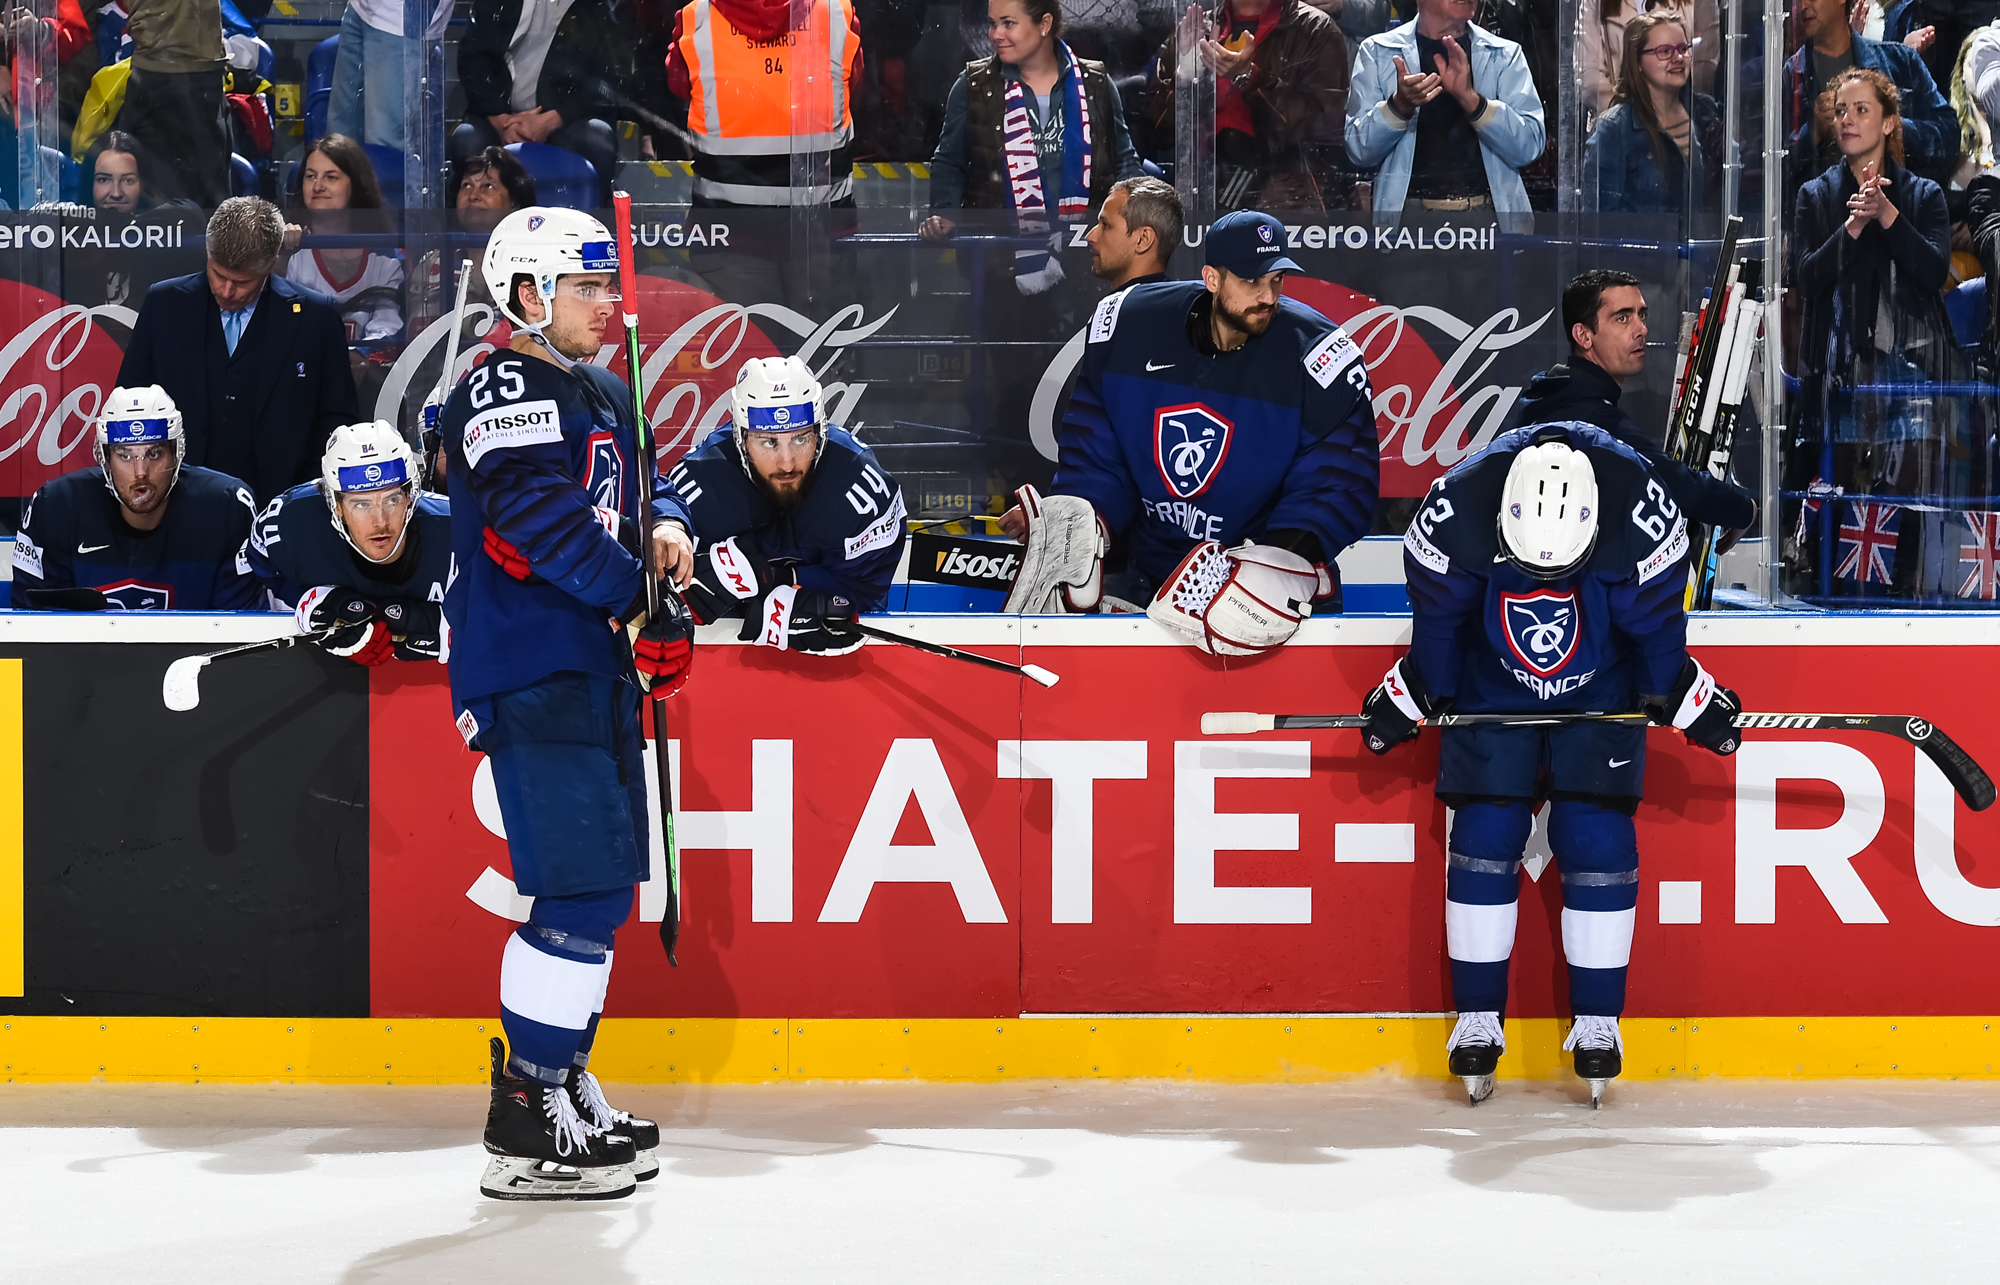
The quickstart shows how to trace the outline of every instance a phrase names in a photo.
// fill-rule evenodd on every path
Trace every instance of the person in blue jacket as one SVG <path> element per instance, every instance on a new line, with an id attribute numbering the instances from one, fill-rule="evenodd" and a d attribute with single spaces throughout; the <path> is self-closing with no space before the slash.
<path id="1" fill-rule="evenodd" d="M 421 465 L 414 451 L 388 423 L 377 420 L 337 428 L 322 458 L 322 480 L 298 485 L 271 502 L 259 516 L 249 542 L 250 561 L 275 609 L 294 611 L 301 632 L 321 634 L 319 645 L 328 652 L 370 666 L 396 659 L 442 661 L 442 606 L 453 568 L 450 516 L 447 498 L 420 489 Z"/>
<path id="2" fill-rule="evenodd" d="M 511 343 L 464 377 L 447 397 L 438 425 L 446 450 L 456 575 L 445 595 L 452 699 L 465 743 L 488 756 L 517 889 L 534 900 L 528 922 L 509 936 L 501 964 L 499 995 L 506 1041 L 494 1040 L 483 1193 L 501 1199 L 609 1198 L 631 1193 L 635 1179 L 656 1175 L 657 1126 L 610 1108 L 586 1066 L 608 984 L 614 938 L 649 871 L 649 801 L 639 711 L 641 693 L 670 694 L 683 684 L 692 655 L 692 624 L 669 582 L 686 585 L 693 566 L 692 519 L 680 495 L 658 479 L 651 513 L 639 512 L 636 469 L 657 467 L 637 450 L 632 398 L 625 383 L 588 360 L 598 352 L 620 296 L 618 249 L 597 219 L 577 211 L 529 206 L 497 224 L 485 253 L 482 275 L 514 328 Z M 644 556 L 662 573 L 661 615 L 648 618 Z"/>
<path id="3" fill-rule="evenodd" d="M 1665 10 L 1635 15 L 1625 25 L 1619 86 L 1608 109 L 1598 120 L 1586 145 L 1586 173 L 1594 176 L 1599 212 L 1677 216 L 1683 231 L 1712 224 L 1719 208 L 1722 150 L 1722 114 L 1714 99 L 1688 90 L 1693 46 L 1679 11 Z"/>
<path id="4" fill-rule="evenodd" d="M 825 423 L 822 387 L 801 358 L 750 359 L 740 370 L 732 393 L 732 425 L 718 430 L 677 464 L 669 475 L 700 531 L 695 577 L 687 596 L 699 622 L 741 617 L 741 641 L 809 654 L 836 655 L 854 651 L 865 641 L 853 627 L 855 614 L 878 609 L 886 598 L 906 540 L 907 513 L 900 486 L 867 448 L 839 426 Z"/>

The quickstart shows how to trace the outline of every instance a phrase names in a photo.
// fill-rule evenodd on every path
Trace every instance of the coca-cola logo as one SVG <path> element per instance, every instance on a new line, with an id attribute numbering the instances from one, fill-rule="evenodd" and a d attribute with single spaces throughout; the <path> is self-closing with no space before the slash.
<path id="1" fill-rule="evenodd" d="M 47 480 L 91 463 L 95 418 L 117 380 L 123 352 L 101 323 L 112 322 L 127 329 L 137 320 L 132 309 L 114 305 L 91 308 L 69 304 L 41 290 L 19 282 L 0 281 L 0 316 L 10 337 L 0 349 L 0 492 L 12 497 L 29 496 Z"/>

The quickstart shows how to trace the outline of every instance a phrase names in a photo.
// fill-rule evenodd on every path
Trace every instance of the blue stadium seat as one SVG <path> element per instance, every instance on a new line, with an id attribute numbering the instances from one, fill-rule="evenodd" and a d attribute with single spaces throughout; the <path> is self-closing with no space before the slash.
<path id="1" fill-rule="evenodd" d="M 1987 320 L 1987 279 L 1981 277 L 1963 283 L 1945 294 L 1944 302 L 1957 346 L 1961 348 L 1976 348 L 1982 340 Z"/>
<path id="2" fill-rule="evenodd" d="M 308 57 L 306 74 L 305 137 L 308 143 L 325 134 L 327 117 L 339 39 L 337 35 L 319 42 Z"/>
<path id="3" fill-rule="evenodd" d="M 506 150 L 516 156 L 536 181 L 537 199 L 541 204 L 587 210 L 597 206 L 598 177 L 595 167 L 581 155 L 563 148 L 541 143 L 524 142 L 507 145 Z"/>
<path id="4" fill-rule="evenodd" d="M 254 196 L 259 194 L 259 175 L 255 165 L 240 155 L 232 152 L 230 156 L 230 184 L 232 196 Z"/>
<path id="5" fill-rule="evenodd" d="M 385 207 L 399 209 L 404 207 L 405 171 L 405 155 L 401 151 L 380 145 L 363 144 L 363 148 L 368 156 L 381 189 Z"/>

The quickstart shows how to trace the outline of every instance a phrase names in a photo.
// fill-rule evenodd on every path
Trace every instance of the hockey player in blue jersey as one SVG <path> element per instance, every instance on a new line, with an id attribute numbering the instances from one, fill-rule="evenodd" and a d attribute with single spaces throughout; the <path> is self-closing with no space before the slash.
<path id="1" fill-rule="evenodd" d="M 517 889 L 534 899 L 529 921 L 508 937 L 499 974 L 505 1044 L 494 1039 L 483 1193 L 503 1199 L 599 1199 L 620 1196 L 657 1172 L 658 1125 L 610 1108 L 587 1064 L 610 976 L 615 932 L 632 910 L 635 884 L 649 877 L 649 800 L 639 713 L 641 689 L 677 690 L 692 658 L 692 626 L 676 593 L 664 592 L 660 619 L 646 619 L 642 549 L 679 585 L 693 574 L 692 520 L 675 490 L 660 481 L 650 515 L 638 512 L 636 468 L 655 465 L 637 454 L 627 385 L 590 363 L 619 300 L 617 246 L 596 218 L 567 209 L 527 208 L 499 222 L 485 252 L 482 276 L 515 329 L 508 349 L 492 355 L 452 390 L 439 422 L 447 457 L 456 576 L 444 595 L 450 675 L 459 728 L 469 746 L 488 755 Z"/>
<path id="2" fill-rule="evenodd" d="M 1419 721 L 1437 713 L 1643 712 L 1719 755 L 1736 751 L 1738 700 L 1686 652 L 1683 595 L 1689 543 L 1686 520 L 1663 481 L 1631 449 L 1592 425 L 1569 423 L 1512 430 L 1435 483 L 1405 537 L 1405 568 L 1413 609 L 1413 643 L 1366 701 L 1365 745 L 1378 755 L 1417 735 Z M 1581 722 L 1548 726 L 1464 725 L 1443 730 L 1436 792 L 1456 812 L 1448 839 L 1446 930 L 1453 993 L 1460 1018 L 1448 1044 L 1452 1073 L 1465 1077 L 1473 1103 L 1487 1096 L 1504 1042 L 1503 1022 L 1522 859 L 1538 802 L 1549 799 L 1548 838 L 1561 875 L 1563 939 L 1574 1020 L 1566 1045 L 1595 1102 L 1622 1066 L 1621 1015 L 1639 890 L 1634 812 L 1643 792 L 1646 723 Z"/>
<path id="3" fill-rule="evenodd" d="M 97 590 L 110 608 L 128 610 L 241 610 L 259 607 L 261 594 L 248 562 L 247 544 L 255 511 L 251 492 L 238 478 L 184 463 L 183 417 L 162 388 L 147 386 L 112 389 L 95 428 L 97 465 L 45 482 L 24 507 L 13 553 L 13 603 L 33 607 L 39 591 Z"/>
<path id="4" fill-rule="evenodd" d="M 294 612 L 302 632 L 328 631 L 318 644 L 328 652 L 371 667 L 391 659 L 442 660 L 442 605 L 453 567 L 449 507 L 445 498 L 419 489 L 420 459 L 388 423 L 377 421 L 337 427 L 323 455 L 321 481 L 297 485 L 273 500 L 259 516 L 250 540 L 250 562 L 275 608 Z"/>
<path id="5" fill-rule="evenodd" d="M 1202 281 L 1138 285 L 1105 298 L 1091 319 L 1080 374 L 1059 433 L 1059 464 L 1048 497 L 1024 487 L 1001 527 L 1027 544 L 1006 610 L 1030 613 L 1095 609 L 1103 591 L 1101 559 L 1112 537 L 1128 537 L 1130 567 L 1121 597 L 1152 602 L 1147 614 L 1187 642 L 1223 654 L 1254 654 L 1282 644 L 1313 609 L 1339 611 L 1337 553 L 1369 532 L 1379 487 L 1378 442 L 1368 373 L 1358 347 L 1329 318 L 1283 295 L 1283 274 L 1299 269 L 1284 253 L 1286 229 L 1268 214 L 1237 210 L 1208 230 Z"/>
<path id="6" fill-rule="evenodd" d="M 701 538 L 689 601 L 699 621 L 742 617 L 741 641 L 815 655 L 845 654 L 861 647 L 864 638 L 852 628 L 856 614 L 881 607 L 892 581 L 906 536 L 906 509 L 899 485 L 869 450 L 838 425 L 824 424 L 822 387 L 798 357 L 750 359 L 740 370 L 732 394 L 732 425 L 718 430 L 671 471 L 670 479 L 691 511 Z"/>

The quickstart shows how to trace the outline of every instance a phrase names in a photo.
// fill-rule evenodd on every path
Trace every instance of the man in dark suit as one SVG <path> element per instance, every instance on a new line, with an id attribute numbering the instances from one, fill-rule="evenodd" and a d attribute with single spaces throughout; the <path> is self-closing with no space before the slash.
<path id="1" fill-rule="evenodd" d="M 361 420 L 345 343 L 344 323 L 332 300 L 273 275 L 285 227 L 278 208 L 258 198 L 224 200 L 207 225 L 205 271 L 157 283 L 148 291 L 120 370 L 120 386 L 160 385 L 186 416 L 187 463 L 224 472 L 249 482 L 260 505 L 299 482 L 316 478 L 322 445 L 336 426 Z"/>

